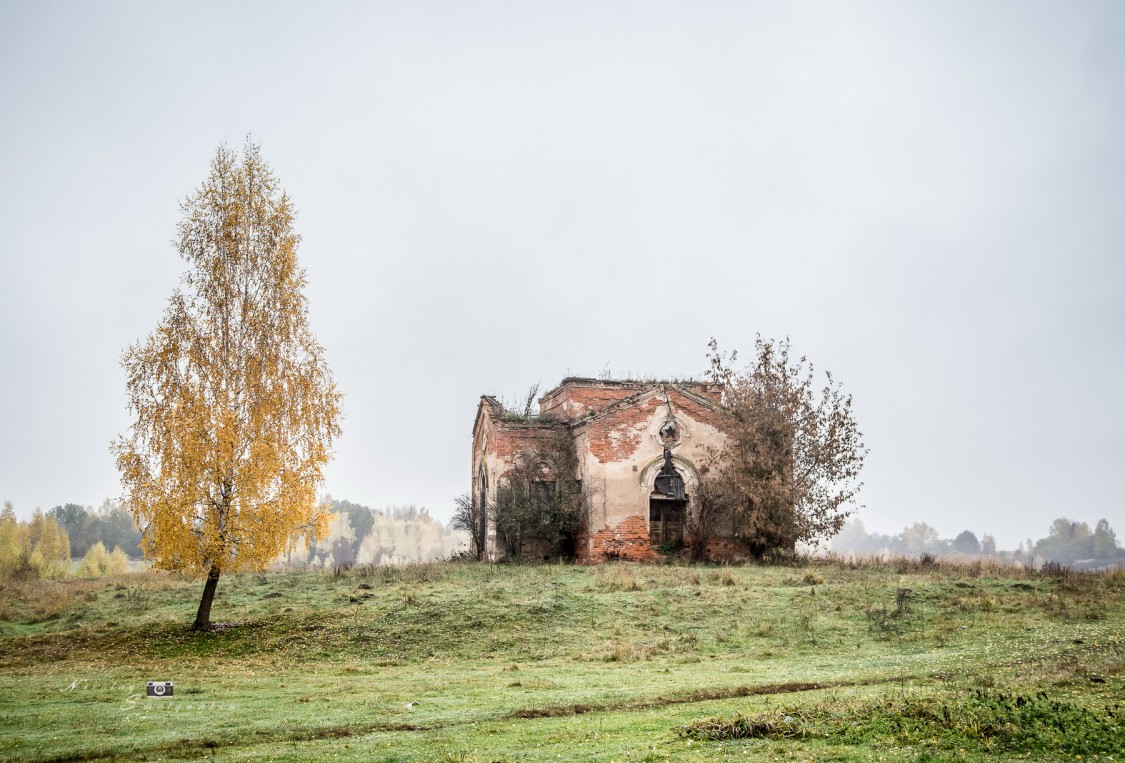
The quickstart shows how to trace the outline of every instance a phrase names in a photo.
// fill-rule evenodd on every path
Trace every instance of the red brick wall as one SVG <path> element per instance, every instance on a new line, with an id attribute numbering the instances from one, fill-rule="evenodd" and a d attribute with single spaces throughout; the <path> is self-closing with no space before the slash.
<path id="1" fill-rule="evenodd" d="M 648 524 L 644 517 L 634 514 L 612 528 L 606 527 L 593 534 L 592 544 L 587 544 L 584 537 L 579 539 L 579 560 L 585 563 L 601 563 L 611 559 L 634 561 L 652 561 L 660 558 L 659 554 L 650 546 Z"/>
<path id="2" fill-rule="evenodd" d="M 699 403 L 673 390 L 668 393 L 674 410 L 680 410 L 696 421 L 708 424 L 720 431 L 724 431 L 726 424 L 720 412 Z"/>
<path id="3" fill-rule="evenodd" d="M 613 404 L 632 396 L 662 386 L 660 382 L 599 382 L 592 380 L 573 380 L 565 383 L 540 399 L 540 408 L 543 415 L 572 420 L 591 412 L 601 411 Z M 708 398 L 716 403 L 721 403 L 721 387 L 713 384 L 692 382 L 686 382 L 682 385 L 703 397 Z M 679 396 L 683 400 L 687 399 Z"/>
<path id="4" fill-rule="evenodd" d="M 569 384 L 560 389 L 549 398 L 545 397 L 541 401 L 541 414 L 566 419 L 575 419 L 592 411 L 599 411 L 614 403 L 638 393 L 642 388 L 632 386 L 596 387 L 586 387 Z"/>
<path id="5" fill-rule="evenodd" d="M 721 405 L 722 401 L 722 386 L 717 384 L 699 384 L 691 386 L 692 391 L 711 400 L 715 403 Z"/>
<path id="6" fill-rule="evenodd" d="M 646 422 L 656 408 L 664 405 L 663 399 L 651 398 L 638 405 L 632 405 L 613 412 L 590 423 L 586 430 L 588 451 L 602 463 L 624 460 L 632 456 L 641 444 L 641 439 L 646 433 L 642 425 Z"/>
<path id="7" fill-rule="evenodd" d="M 620 560 L 646 562 L 658 561 L 664 558 L 650 545 L 648 525 L 644 517 L 635 515 L 626 519 L 613 528 L 606 527 L 594 534 L 591 544 L 589 535 L 582 533 L 578 540 L 578 561 L 587 564 L 597 564 L 612 560 Z M 737 540 L 728 538 L 710 538 L 706 544 L 704 558 L 708 561 L 742 563 L 749 561 L 750 557 L 745 546 Z"/>
<path id="8" fill-rule="evenodd" d="M 523 452 L 533 452 L 540 449 L 544 440 L 554 434 L 555 429 L 549 426 L 524 424 L 517 422 L 508 422 L 494 418 L 490 411 L 485 411 L 480 425 L 474 433 L 473 448 L 472 496 L 480 496 L 480 487 L 478 483 L 480 463 L 487 458 L 496 460 L 490 462 L 489 469 L 490 480 L 493 484 L 488 491 L 491 498 L 496 484 L 495 480 L 502 479 L 507 471 L 513 466 L 516 454 Z"/>
<path id="9" fill-rule="evenodd" d="M 522 452 L 531 452 L 539 449 L 544 441 L 552 434 L 551 430 L 538 427 L 507 426 L 502 423 L 493 431 L 489 447 L 490 452 L 500 458 L 510 461 L 515 454 Z"/>

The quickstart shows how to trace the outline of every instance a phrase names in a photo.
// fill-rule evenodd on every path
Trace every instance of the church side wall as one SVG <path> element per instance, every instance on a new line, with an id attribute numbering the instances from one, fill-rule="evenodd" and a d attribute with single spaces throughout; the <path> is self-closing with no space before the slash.
<path id="1" fill-rule="evenodd" d="M 555 428 L 541 425 L 501 421 L 487 412 L 482 418 L 482 423 L 474 435 L 472 485 L 474 500 L 479 501 L 482 494 L 481 476 L 483 464 L 487 501 L 490 506 L 506 474 L 512 469 L 519 453 L 539 451 L 542 441 L 556 432 Z M 499 558 L 502 554 L 497 543 L 495 524 L 490 515 L 487 529 L 486 552 L 490 558 Z"/>

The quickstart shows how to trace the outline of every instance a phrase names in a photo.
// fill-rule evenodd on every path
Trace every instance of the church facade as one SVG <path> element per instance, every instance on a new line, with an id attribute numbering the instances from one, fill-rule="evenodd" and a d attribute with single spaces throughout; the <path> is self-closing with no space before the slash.
<path id="1" fill-rule="evenodd" d="M 472 497 L 477 506 L 489 507 L 519 460 L 533 456 L 549 438 L 565 438 L 574 446 L 576 475 L 585 496 L 585 514 L 576 539 L 575 556 L 579 561 L 596 563 L 610 559 L 649 560 L 691 541 L 689 532 L 701 470 L 727 444 L 718 386 L 700 382 L 622 381 L 568 378 L 540 398 L 538 417 L 519 417 L 506 410 L 493 396 L 481 396 L 473 428 L 472 465 Z M 502 556 L 493 517 L 488 510 L 481 512 L 473 543 L 488 559 Z M 739 553 L 738 545 L 723 538 L 734 535 L 732 524 L 714 533 L 705 554 L 714 558 L 729 558 Z M 544 465 L 542 488 L 549 489 L 557 477 Z"/>

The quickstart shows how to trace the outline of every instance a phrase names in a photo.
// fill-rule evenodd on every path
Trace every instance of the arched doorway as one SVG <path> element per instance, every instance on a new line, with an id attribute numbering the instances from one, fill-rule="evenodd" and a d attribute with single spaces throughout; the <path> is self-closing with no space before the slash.
<path id="1" fill-rule="evenodd" d="M 664 447 L 664 462 L 659 472 L 654 478 L 652 491 L 649 498 L 649 522 L 650 542 L 651 546 L 670 545 L 682 545 L 684 541 L 688 502 L 683 475 L 674 466 L 670 448 Z"/>

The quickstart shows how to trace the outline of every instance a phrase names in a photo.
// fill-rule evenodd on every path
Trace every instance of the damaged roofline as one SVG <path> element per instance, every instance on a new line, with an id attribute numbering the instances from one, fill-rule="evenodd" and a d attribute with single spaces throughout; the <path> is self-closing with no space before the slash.
<path id="1" fill-rule="evenodd" d="M 568 386 L 615 388 L 645 388 L 655 385 L 678 385 L 710 387 L 712 383 L 690 378 L 680 380 L 672 379 L 600 379 L 589 377 L 579 377 L 575 376 L 562 379 L 559 384 L 541 395 L 539 399 L 541 401 L 552 396 Z"/>

